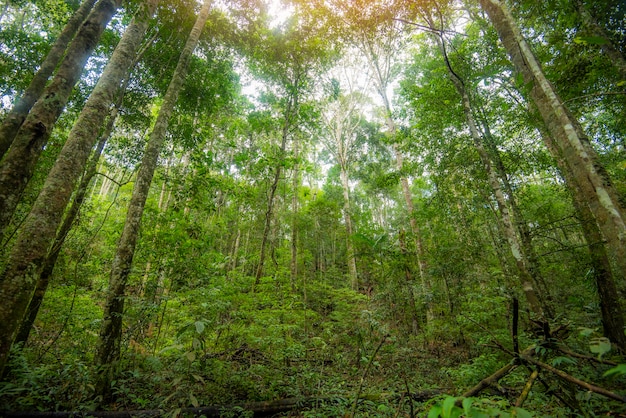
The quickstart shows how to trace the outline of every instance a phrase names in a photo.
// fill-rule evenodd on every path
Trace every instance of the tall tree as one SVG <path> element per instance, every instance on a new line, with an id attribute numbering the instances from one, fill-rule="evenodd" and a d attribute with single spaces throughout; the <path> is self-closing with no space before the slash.
<path id="1" fill-rule="evenodd" d="M 519 73 L 551 136 L 554 140 L 555 148 L 558 152 L 554 157 L 563 159 L 571 172 L 575 183 L 568 185 L 574 193 L 581 193 L 583 201 L 587 202 L 614 258 L 621 271 L 622 276 L 626 275 L 626 226 L 623 209 L 608 174 L 599 160 L 598 156 L 592 147 L 579 122 L 570 112 L 546 77 L 530 46 L 523 36 L 515 20 L 504 3 L 498 0 L 480 0 L 480 4 L 487 13 L 511 59 Z"/>
<path id="2" fill-rule="evenodd" d="M 19 129 L 30 110 L 41 95 L 49 78 L 61 60 L 68 45 L 91 10 L 97 0 L 85 0 L 68 21 L 62 31 L 56 39 L 46 57 L 32 79 L 29 85 L 20 98 L 16 99 L 14 106 L 5 117 L 0 126 L 0 161 L 9 148 Z"/>
<path id="3" fill-rule="evenodd" d="M 324 125 L 328 141 L 322 140 L 325 147 L 331 154 L 338 165 L 343 197 L 343 213 L 346 232 L 346 261 L 348 265 L 348 273 L 351 286 L 354 290 L 358 290 L 359 284 L 355 246 L 353 241 L 354 229 L 352 214 L 350 190 L 350 172 L 356 156 L 357 138 L 357 130 L 361 122 L 362 116 L 358 105 L 363 102 L 364 97 L 357 92 L 350 92 L 346 95 L 341 94 L 340 85 L 334 80 L 331 100 L 324 114 Z"/>
<path id="4" fill-rule="evenodd" d="M 125 293 L 126 284 L 129 277 L 139 231 L 147 197 L 167 131 L 169 122 L 185 79 L 192 54 L 198 43 L 200 36 L 208 18 L 211 5 L 210 0 L 205 0 L 183 49 L 160 108 L 157 118 L 150 134 L 144 155 L 135 181 L 126 219 L 111 270 L 107 295 L 97 349 L 94 360 L 100 370 L 95 392 L 106 399 L 110 393 L 110 384 L 114 371 L 113 367 L 120 356 Z"/>
<path id="5" fill-rule="evenodd" d="M 23 191 L 32 176 L 38 159 L 45 145 L 51 134 L 57 120 L 66 105 L 73 87 L 79 79 L 87 60 L 95 48 L 107 24 L 120 6 L 123 0 L 100 0 L 93 9 L 70 44 L 58 71 L 51 82 L 37 101 L 19 129 L 8 152 L 0 163 L 0 236 L 8 225 L 19 202 Z"/>
<path id="6" fill-rule="evenodd" d="M 122 79 L 127 74 L 148 26 L 148 22 L 156 7 L 156 0 L 146 3 L 146 8 L 141 8 L 140 14 L 126 30 L 72 130 L 39 195 L 24 223 L 9 256 L 0 284 L 0 293 L 6 302 L 0 309 L 0 371 L 3 369 L 20 322 L 23 318 L 34 291 L 45 260 L 75 185 L 83 170 L 97 137 L 94 133 L 99 131 L 118 90 Z"/>

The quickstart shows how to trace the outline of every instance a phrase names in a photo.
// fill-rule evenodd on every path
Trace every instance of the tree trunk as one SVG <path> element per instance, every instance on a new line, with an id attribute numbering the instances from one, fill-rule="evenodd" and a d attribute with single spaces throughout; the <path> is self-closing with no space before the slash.
<path id="1" fill-rule="evenodd" d="M 582 231 L 589 250 L 591 266 L 599 298 L 599 302 L 604 334 L 611 342 L 617 345 L 622 352 L 626 352 L 626 342 L 624 313 L 619 297 L 612 266 L 599 228 L 588 205 L 581 198 L 581 194 L 574 191 L 578 187 L 568 167 L 561 158 L 556 158 L 557 164 L 565 181 L 571 192 L 573 204 L 581 224 Z M 541 127 L 539 130 L 545 143 L 553 154 L 559 154 L 552 139 Z"/>
<path id="2" fill-rule="evenodd" d="M 16 332 L 31 299 L 44 262 L 54 238 L 75 185 L 84 168 L 97 137 L 94 133 L 99 130 L 123 78 L 127 73 L 148 25 L 148 21 L 156 6 L 156 0 L 151 2 L 126 30 L 73 128 L 40 193 L 22 227 L 10 254 L 0 284 L 0 297 L 4 302 L 0 307 L 0 373 L 4 367 Z"/>
<path id="3" fill-rule="evenodd" d="M 66 215 L 53 243 L 52 247 L 43 264 L 42 272 L 39 276 L 33 296 L 28 306 L 25 317 L 21 324 L 14 342 L 14 344 L 26 344 L 49 284 L 58 256 L 67 236 L 71 229 L 85 199 L 88 187 L 92 179 L 96 173 L 97 165 L 105 144 L 111 133 L 114 123 L 115 117 L 112 115 L 106 130 L 101 137 L 82 178 L 77 190 L 72 204 Z"/>
<path id="4" fill-rule="evenodd" d="M 537 107 L 558 151 L 555 157 L 563 159 L 578 185 L 572 192 L 581 194 L 581 200 L 587 202 L 606 242 L 608 247 L 621 271 L 622 277 L 626 275 L 626 226 L 622 207 L 609 177 L 584 133 L 580 124 L 570 113 L 557 94 L 554 88 L 546 78 L 530 47 L 525 40 L 506 6 L 498 0 L 480 0 L 480 4 L 489 16 L 513 62 L 517 70 L 523 77 L 525 85 L 530 86 L 530 96 Z"/>
<path id="5" fill-rule="evenodd" d="M 346 227 L 346 252 L 349 276 L 352 289 L 356 291 L 359 287 L 358 274 L 356 263 L 356 256 L 353 241 L 353 228 L 351 216 L 350 195 L 349 181 L 348 176 L 347 169 L 342 163 L 340 173 L 342 185 L 344 202 L 344 206 L 343 210 L 344 214 L 344 220 Z"/>
<path id="6" fill-rule="evenodd" d="M 299 208 L 298 201 L 298 194 L 300 179 L 298 163 L 294 164 L 293 180 L 292 184 L 293 192 L 292 202 L 291 249 L 290 276 L 290 283 L 292 292 L 296 290 L 296 283 L 298 275 L 298 212 Z M 299 151 L 297 141 L 294 141 L 294 156 L 297 160 Z"/>
<path id="7" fill-rule="evenodd" d="M 282 171 L 282 165 L 284 161 L 287 141 L 292 124 L 292 119 L 295 115 L 298 109 L 298 103 L 297 96 L 299 87 L 296 74 L 296 81 L 293 87 L 293 92 L 287 103 L 285 111 L 285 119 L 282 129 L 280 151 L 278 163 L 275 169 L 275 175 L 270 190 L 270 194 L 268 200 L 268 205 L 265 216 L 264 228 L 261 245 L 260 256 L 255 275 L 255 286 L 260 283 L 260 279 L 263 275 L 268 242 L 273 218 L 274 202 L 276 192 Z"/>
<path id="8" fill-rule="evenodd" d="M 509 245 L 509 248 L 518 269 L 521 288 L 525 295 L 530 308 L 541 319 L 548 314 L 534 287 L 535 279 L 531 273 L 526 255 L 522 250 L 509 209 L 506 199 L 489 155 L 483 144 L 483 139 L 475 121 L 472 110 L 470 99 L 462 79 L 454 71 L 450 65 L 442 38 L 437 38 L 441 49 L 450 79 L 461 97 L 464 114 L 476 149 L 483 164 L 493 193 L 496 199 L 505 237 Z"/>
<path id="9" fill-rule="evenodd" d="M 67 102 L 73 88 L 79 79 L 87 60 L 95 48 L 106 25 L 115 13 L 122 1 L 118 0 L 100 0 L 89 15 L 72 41 L 55 77 L 34 106 L 17 133 L 9 150 L 0 164 L 0 236 L 8 225 L 11 219 L 23 192 L 34 171 L 36 163 L 55 125 Z M 93 132 L 97 132 L 98 126 L 95 131 L 92 127 L 90 134 L 95 139 Z"/>
<path id="10" fill-rule="evenodd" d="M 0 128 L 0 160 L 2 158 L 11 145 L 21 125 L 35 103 L 39 98 L 44 89 L 49 78 L 54 71 L 62 57 L 69 43 L 80 27 L 95 4 L 96 0 L 85 0 L 79 8 L 68 21 L 59 35 L 53 44 L 50 50 L 22 96 L 15 101 L 15 105 L 5 117 Z"/>
<path id="11" fill-rule="evenodd" d="M 125 288 L 130 272 L 142 216 L 151 183 L 168 127 L 169 121 L 185 78 L 190 60 L 208 16 L 211 4 L 209 0 L 205 1 L 187 40 L 169 85 L 149 139 L 135 182 L 124 227 L 113 262 L 107 296 L 97 349 L 94 360 L 99 369 L 95 393 L 106 399 L 110 394 L 110 382 L 113 375 L 113 365 L 118 361 L 120 354 Z"/>
<path id="12" fill-rule="evenodd" d="M 121 106 L 126 89 L 130 81 L 132 69 L 155 38 L 151 38 L 144 46 L 143 50 L 139 52 L 130 66 L 123 85 L 119 90 L 115 105 L 109 113 L 107 122 L 78 186 L 71 206 L 65 215 L 62 225 L 57 233 L 53 244 L 44 262 L 42 271 L 38 279 L 36 289 L 27 309 L 27 314 L 20 326 L 14 344 L 26 344 L 44 297 L 56 263 L 58 256 L 67 236 L 70 231 L 86 197 L 90 183 L 96 173 L 99 160 L 105 145 L 113 131 L 118 114 L 118 110 Z"/>

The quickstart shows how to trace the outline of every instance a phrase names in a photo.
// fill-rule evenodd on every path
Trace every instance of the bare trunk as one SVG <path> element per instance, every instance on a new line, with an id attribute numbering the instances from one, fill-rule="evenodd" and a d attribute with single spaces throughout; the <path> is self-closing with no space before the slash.
<path id="1" fill-rule="evenodd" d="M 73 88 L 79 79 L 87 60 L 95 48 L 106 25 L 121 4 L 121 0 L 100 0 L 81 27 L 75 38 L 71 43 L 56 75 L 39 100 L 35 104 L 16 135 L 9 150 L 0 164 L 0 236 L 8 225 L 19 202 L 23 191 L 33 174 L 36 163 L 55 125 L 67 102 Z M 95 129 L 91 128 L 91 136 L 95 139 L 93 132 L 98 132 L 100 125 Z"/>
<path id="2" fill-rule="evenodd" d="M 554 148 L 563 159 L 579 187 L 571 191 L 582 195 L 581 199 L 589 205 L 609 249 L 621 271 L 622 276 L 626 275 L 626 226 L 622 207 L 609 177 L 584 133 L 579 123 L 570 113 L 558 96 L 554 88 L 546 78 L 530 47 L 525 40 L 506 6 L 498 0 L 479 0 L 482 6 L 489 16 L 513 62 L 517 70 L 523 77 L 524 83 L 530 87 L 530 95 L 538 109 L 549 132 L 554 141 Z"/>
<path id="3" fill-rule="evenodd" d="M 534 287 L 535 280 L 530 271 L 527 258 L 522 250 L 509 209 L 508 204 L 489 155 L 484 146 L 482 136 L 476 124 L 473 114 L 470 99 L 462 80 L 452 69 L 442 40 L 437 38 L 442 51 L 450 79 L 461 96 L 464 114 L 476 149 L 487 174 L 489 184 L 496 199 L 505 237 L 509 245 L 509 248 L 518 269 L 521 288 L 525 295 L 530 308 L 536 315 L 543 319 L 547 312 L 540 300 Z"/>
<path id="4" fill-rule="evenodd" d="M 358 273 L 357 271 L 355 251 L 353 241 L 353 228 L 351 216 L 350 195 L 349 183 L 347 170 L 342 164 L 340 174 L 343 190 L 344 206 L 343 210 L 344 214 L 344 220 L 346 227 L 346 248 L 349 277 L 352 289 L 356 291 L 359 287 Z"/>
<path id="5" fill-rule="evenodd" d="M 68 21 L 59 35 L 53 44 L 50 50 L 22 96 L 17 99 L 13 107 L 5 117 L 0 128 L 0 160 L 10 147 L 21 125 L 35 103 L 41 95 L 45 87 L 48 80 L 61 60 L 68 45 L 95 4 L 96 0 L 85 0 Z"/>
<path id="6" fill-rule="evenodd" d="M 256 269 L 255 278 L 255 286 L 259 284 L 260 280 L 263 275 L 268 242 L 273 220 L 273 216 L 275 195 L 282 172 L 282 165 L 285 154 L 287 141 L 293 115 L 293 112 L 297 111 L 297 101 L 295 96 L 292 96 L 288 102 L 285 112 L 285 118 L 282 130 L 279 161 L 275 169 L 275 173 L 273 181 L 270 187 L 270 194 L 268 198 L 268 205 L 265 216 L 265 220 L 260 252 L 259 262 Z M 296 95 L 298 86 L 295 87 Z"/>
<path id="7" fill-rule="evenodd" d="M 298 203 L 299 177 L 299 168 L 297 162 L 294 167 L 292 188 L 293 190 L 292 204 L 291 247 L 290 278 L 290 282 L 292 291 L 295 291 L 298 274 L 298 214 L 299 207 Z M 294 141 L 294 157 L 298 159 L 298 145 L 297 141 Z"/>
<path id="8" fill-rule="evenodd" d="M 186 75 L 189 63 L 209 14 L 210 4 L 209 0 L 205 1 L 184 47 L 169 85 L 149 139 L 134 186 L 124 227 L 113 262 L 97 349 L 94 360 L 100 369 L 96 389 L 96 393 L 106 398 L 110 395 L 110 382 L 113 376 L 113 366 L 119 360 L 126 284 L 129 276 L 144 208 L 158 159 L 166 134 L 171 116 Z"/>
<path id="9" fill-rule="evenodd" d="M 9 256 L 0 285 L 0 297 L 4 302 L 0 308 L 0 373 L 3 369 L 20 322 L 23 318 L 36 286 L 37 281 L 50 247 L 54 240 L 65 209 L 69 201 L 75 185 L 84 168 L 97 137 L 94 133 L 99 130 L 123 78 L 127 73 L 147 27 L 147 22 L 157 4 L 150 2 L 152 10 L 134 21 L 128 28 L 117 47 L 72 130 L 39 195 L 24 223 Z M 113 14 L 116 4 L 111 4 L 107 11 L 109 17 Z"/>
<path id="10" fill-rule="evenodd" d="M 598 295 L 604 334 L 610 341 L 618 346 L 622 352 L 626 352 L 626 342 L 624 314 L 615 281 L 615 277 L 602 235 L 590 209 L 586 202 L 581 199 L 581 194 L 574 191 L 578 187 L 568 167 L 561 158 L 556 158 L 558 166 L 571 192 L 574 207 L 580 220 L 582 230 L 589 249 L 591 265 Z M 551 138 L 543 129 L 539 129 L 544 141 L 554 155 L 559 155 Z"/>

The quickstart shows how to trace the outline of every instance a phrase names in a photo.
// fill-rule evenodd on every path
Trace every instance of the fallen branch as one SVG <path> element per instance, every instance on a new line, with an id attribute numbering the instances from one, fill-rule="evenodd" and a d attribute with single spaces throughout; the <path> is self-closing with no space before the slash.
<path id="1" fill-rule="evenodd" d="M 582 359 L 602 364 L 613 366 L 617 366 L 619 363 L 612 361 L 608 360 L 600 359 L 594 356 L 590 356 L 577 353 L 566 348 L 560 346 L 557 350 L 571 357 Z"/>
<path id="2" fill-rule="evenodd" d="M 534 370 L 531 374 L 531 375 L 515 404 L 516 407 L 521 407 L 528 396 L 533 385 L 538 376 L 538 370 Z"/>
<path id="3" fill-rule="evenodd" d="M 491 375 L 483 379 L 476 385 L 461 396 L 463 398 L 476 396 L 479 393 L 484 389 L 492 385 L 515 369 L 517 366 L 515 363 L 511 362 L 495 372 Z"/>
<path id="4" fill-rule="evenodd" d="M 525 361 L 533 364 L 545 370 L 550 371 L 566 381 L 573 383 L 587 390 L 604 396 L 616 400 L 626 403 L 626 397 L 615 393 L 608 390 L 583 381 L 572 376 L 554 367 L 526 355 L 522 354 L 520 358 Z"/>

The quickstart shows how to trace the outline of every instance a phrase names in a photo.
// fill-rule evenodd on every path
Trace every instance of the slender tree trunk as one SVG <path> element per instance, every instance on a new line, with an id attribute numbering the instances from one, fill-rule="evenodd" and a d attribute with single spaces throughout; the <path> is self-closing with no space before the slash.
<path id="1" fill-rule="evenodd" d="M 21 125 L 35 103 L 39 98 L 45 87 L 48 80 L 61 60 L 68 45 L 91 10 L 97 0 L 85 0 L 68 21 L 59 35 L 53 44 L 50 50 L 22 96 L 16 100 L 14 106 L 5 117 L 0 128 L 0 161 L 9 148 Z"/>
<path id="2" fill-rule="evenodd" d="M 120 5 L 122 0 L 100 0 L 95 6 L 71 43 L 55 77 L 34 106 L 17 133 L 9 150 L 0 164 L 0 236 L 11 219 L 23 192 L 34 171 L 36 163 L 51 133 L 58 118 L 62 112 L 73 88 L 79 79 L 86 62 L 96 46 L 105 27 Z M 93 133 L 98 131 L 91 129 L 91 136 L 95 139 Z"/>
<path id="3" fill-rule="evenodd" d="M 142 216 L 149 190 L 174 107 L 183 84 L 191 57 L 208 17 L 211 4 L 209 0 L 205 1 L 184 47 L 169 85 L 149 139 L 135 182 L 124 227 L 113 262 L 107 296 L 97 349 L 94 360 L 99 369 L 99 374 L 96 386 L 96 393 L 106 399 L 110 394 L 110 384 L 113 374 L 113 366 L 119 360 L 124 306 L 125 288 L 130 272 Z"/>
<path id="4" fill-rule="evenodd" d="M 623 209 L 609 177 L 584 133 L 580 124 L 570 113 L 557 94 L 554 88 L 546 78 L 530 47 L 523 37 L 512 16 L 504 4 L 497 0 L 480 0 L 480 4 L 489 16 L 513 62 L 517 70 L 523 77 L 524 83 L 530 87 L 530 96 L 537 107 L 550 134 L 554 141 L 555 149 L 558 153 L 554 158 L 562 158 L 572 174 L 579 187 L 573 190 L 574 193 L 581 193 L 582 198 L 589 206 L 611 253 L 620 269 L 622 277 L 626 276 L 626 228 Z"/>
<path id="5" fill-rule="evenodd" d="M 292 117 L 297 110 L 297 102 L 296 97 L 291 97 L 287 105 L 285 112 L 285 119 L 282 131 L 279 160 L 275 169 L 275 173 L 273 181 L 270 187 L 270 194 L 268 200 L 268 205 L 265 216 L 264 228 L 261 245 L 260 256 L 255 275 L 255 286 L 259 284 L 260 280 L 263 275 L 268 242 L 272 224 L 273 216 L 275 195 L 282 172 L 282 165 L 285 154 L 287 141 L 291 124 Z M 296 92 L 298 87 L 296 84 L 295 88 Z"/>
<path id="6" fill-rule="evenodd" d="M 341 164 L 340 176 L 343 190 L 344 206 L 343 210 L 344 214 L 344 220 L 346 227 L 346 248 L 348 268 L 349 277 L 352 289 L 356 291 L 359 287 L 359 282 L 356 261 L 356 256 L 353 241 L 353 226 L 351 216 L 350 194 L 349 181 L 347 169 L 344 164 Z"/>
<path id="7" fill-rule="evenodd" d="M 93 133 L 98 132 L 118 90 L 122 79 L 127 73 L 148 25 L 148 21 L 156 6 L 155 1 L 149 3 L 138 18 L 133 21 L 124 34 L 74 126 L 41 191 L 22 227 L 10 254 L 0 284 L 0 297 L 4 302 L 0 307 L 0 373 L 4 367 L 13 341 L 19 325 L 25 314 L 49 249 L 54 240 L 65 209 L 70 199 L 74 186 L 84 169 L 90 153 L 98 136 Z"/>
<path id="8" fill-rule="evenodd" d="M 489 155 L 483 144 L 483 139 L 475 121 L 472 110 L 470 99 L 462 79 L 452 70 L 442 39 L 436 38 L 442 51 L 450 79 L 461 97 L 464 114 L 476 149 L 484 166 L 490 185 L 495 196 L 503 227 L 503 232 L 508 242 L 510 251 L 515 260 L 519 275 L 521 287 L 526 296 L 527 301 L 531 310 L 542 319 L 548 314 L 534 287 L 535 280 L 528 266 L 528 260 L 521 247 L 509 209 L 508 204 Z"/>
<path id="9" fill-rule="evenodd" d="M 298 275 L 298 212 L 299 208 L 298 201 L 298 193 L 300 182 L 299 168 L 297 162 L 294 167 L 292 187 L 293 189 L 292 205 L 291 246 L 290 278 L 291 291 L 296 291 L 296 283 Z M 294 141 L 294 156 L 297 160 L 299 151 L 297 141 Z"/>

